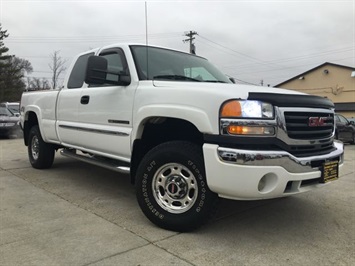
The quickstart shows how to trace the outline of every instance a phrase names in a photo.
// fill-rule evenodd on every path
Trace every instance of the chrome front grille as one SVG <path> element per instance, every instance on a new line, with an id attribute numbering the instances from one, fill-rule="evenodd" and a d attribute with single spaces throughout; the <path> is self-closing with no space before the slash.
<path id="1" fill-rule="evenodd" d="M 307 140 L 320 139 L 324 139 L 332 137 L 334 129 L 334 113 L 314 112 L 285 112 L 284 115 L 286 126 L 287 133 L 288 137 L 292 139 Z"/>
<path id="2" fill-rule="evenodd" d="M 223 141 L 219 143 L 222 147 L 226 147 L 250 150 L 256 150 L 285 151 L 295 156 L 300 157 L 317 156 L 330 153 L 335 149 L 333 142 L 334 138 L 334 112 L 330 109 L 320 108 L 286 107 L 279 107 L 275 106 L 275 119 L 268 119 L 224 118 L 220 118 L 220 134 L 224 137 Z M 275 135 L 269 136 L 262 136 L 258 135 L 253 136 L 239 135 L 232 136 L 228 134 L 227 129 L 229 125 L 251 126 L 270 127 L 275 128 Z M 236 158 L 230 157 L 230 161 L 236 160 Z"/>

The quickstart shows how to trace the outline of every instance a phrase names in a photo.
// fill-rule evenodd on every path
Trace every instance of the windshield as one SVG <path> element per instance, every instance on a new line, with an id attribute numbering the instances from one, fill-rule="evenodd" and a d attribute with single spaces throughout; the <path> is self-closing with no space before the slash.
<path id="1" fill-rule="evenodd" d="M 19 104 L 8 104 L 8 108 L 11 112 L 15 113 L 19 113 Z"/>
<path id="2" fill-rule="evenodd" d="M 0 116 L 13 116 L 13 114 L 8 108 L 4 107 L 0 107 Z"/>
<path id="3" fill-rule="evenodd" d="M 164 80 L 171 80 L 201 82 L 211 82 L 232 83 L 229 79 L 215 67 L 205 59 L 194 55 L 176 51 L 161 48 L 142 46 L 131 46 L 131 50 L 134 58 L 138 74 L 140 80 L 151 80 L 155 79 Z"/>

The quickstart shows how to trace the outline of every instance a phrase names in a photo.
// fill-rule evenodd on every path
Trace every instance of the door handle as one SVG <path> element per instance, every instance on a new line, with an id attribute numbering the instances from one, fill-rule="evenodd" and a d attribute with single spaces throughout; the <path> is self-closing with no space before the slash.
<path id="1" fill-rule="evenodd" d="M 90 99 L 90 96 L 86 95 L 81 97 L 81 102 L 80 100 L 81 104 L 88 104 Z"/>

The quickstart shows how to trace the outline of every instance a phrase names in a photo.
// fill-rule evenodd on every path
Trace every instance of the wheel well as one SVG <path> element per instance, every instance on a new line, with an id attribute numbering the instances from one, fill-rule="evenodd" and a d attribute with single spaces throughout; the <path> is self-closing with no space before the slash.
<path id="1" fill-rule="evenodd" d="M 192 123 L 185 120 L 172 118 L 155 117 L 149 119 L 144 126 L 142 135 L 140 139 L 136 139 L 133 144 L 133 150 L 131 164 L 131 182 L 134 183 L 136 171 L 139 164 L 141 160 L 147 152 L 156 146 L 162 143 L 175 140 L 182 140 L 192 142 L 197 144 L 202 147 L 203 143 L 203 134 Z"/>
<path id="2" fill-rule="evenodd" d="M 27 119 L 24 123 L 24 141 L 26 146 L 28 146 L 28 139 L 30 130 L 34 125 L 38 125 L 38 120 L 36 114 L 33 112 L 29 112 L 27 116 Z"/>

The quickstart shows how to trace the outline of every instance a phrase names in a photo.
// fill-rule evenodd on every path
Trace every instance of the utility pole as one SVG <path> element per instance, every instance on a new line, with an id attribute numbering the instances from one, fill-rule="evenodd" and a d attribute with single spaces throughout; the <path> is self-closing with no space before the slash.
<path id="1" fill-rule="evenodd" d="M 192 54 L 196 54 L 196 48 L 194 42 L 193 44 L 193 40 L 196 38 L 192 36 L 198 35 L 198 33 L 194 31 L 189 31 L 191 32 L 185 33 L 184 37 L 185 36 L 190 37 L 187 39 L 183 40 L 183 42 L 189 42 L 190 46 L 190 53 Z"/>

